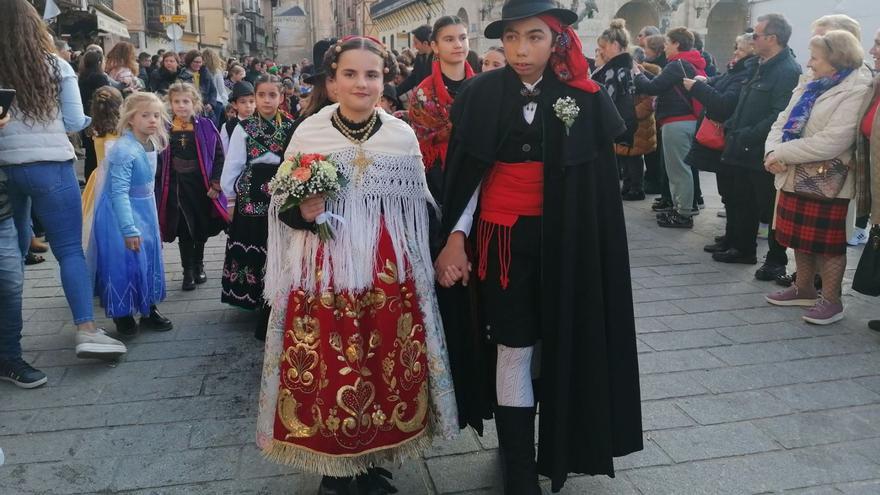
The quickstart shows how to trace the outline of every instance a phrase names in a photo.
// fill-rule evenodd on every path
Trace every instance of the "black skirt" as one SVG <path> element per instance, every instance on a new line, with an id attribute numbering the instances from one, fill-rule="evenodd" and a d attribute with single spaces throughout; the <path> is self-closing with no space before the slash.
<path id="1" fill-rule="evenodd" d="M 207 195 L 207 189 L 204 184 L 200 171 L 190 172 L 178 172 L 172 169 L 170 174 L 168 195 L 166 211 L 166 222 L 169 232 L 177 233 L 182 239 L 188 235 L 190 240 L 203 243 L 225 229 L 227 225 L 216 210 L 213 202 Z M 174 241 L 170 239 L 165 242 Z"/>
<path id="2" fill-rule="evenodd" d="M 267 247 L 268 227 L 267 215 L 270 197 L 268 193 L 267 184 L 276 173 L 278 165 L 258 164 L 254 165 L 248 164 L 236 184 L 236 208 L 228 233 L 222 280 L 222 302 L 245 309 L 254 310 L 264 306 L 263 294 Z"/>

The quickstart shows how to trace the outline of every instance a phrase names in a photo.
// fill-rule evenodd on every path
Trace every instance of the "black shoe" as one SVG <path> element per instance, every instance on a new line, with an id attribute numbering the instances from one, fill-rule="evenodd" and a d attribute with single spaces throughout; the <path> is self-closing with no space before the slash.
<path id="1" fill-rule="evenodd" d="M 657 222 L 660 227 L 669 228 L 685 228 L 689 229 L 693 227 L 693 218 L 681 215 L 677 212 L 673 212 L 663 218 L 659 218 Z"/>
<path id="2" fill-rule="evenodd" d="M 47 376 L 41 371 L 34 368 L 20 357 L 7 360 L 0 360 L 0 380 L 8 381 L 21 388 L 28 389 L 32 389 L 44 385 L 47 381 Z"/>
<path id="3" fill-rule="evenodd" d="M 138 334 L 138 326 L 137 322 L 133 316 L 127 316 L 125 317 L 117 318 L 113 318 L 114 323 L 116 327 L 117 332 L 122 335 L 127 336 L 132 336 Z"/>
<path id="4" fill-rule="evenodd" d="M 183 291 L 191 291 L 196 288 L 195 275 L 195 270 L 192 268 L 184 268 L 182 287 L 181 287 Z"/>
<path id="5" fill-rule="evenodd" d="M 708 253 L 716 253 L 726 251 L 731 248 L 723 238 L 721 241 L 716 240 L 714 244 L 705 245 L 703 248 L 704 251 Z"/>
<path id="6" fill-rule="evenodd" d="M 755 279 L 762 281 L 773 281 L 780 277 L 785 275 L 786 271 L 786 266 L 766 261 L 765 261 L 763 265 L 755 272 Z"/>
<path id="7" fill-rule="evenodd" d="M 198 262 L 200 263 L 196 263 L 194 271 L 194 280 L 196 284 L 202 284 L 206 283 L 207 279 L 206 274 L 204 270 L 204 263 Z"/>
<path id="8" fill-rule="evenodd" d="M 870 320 L 868 323 L 868 328 L 872 330 L 880 332 L 880 320 Z"/>
<path id="9" fill-rule="evenodd" d="M 339 477 L 323 476 L 318 491 L 318 495 L 352 495 L 351 485 L 352 477 Z"/>
<path id="10" fill-rule="evenodd" d="M 731 248 L 725 251 L 715 252 L 712 256 L 713 260 L 724 263 L 747 264 L 757 264 L 757 259 L 754 254 L 747 254 L 742 252 L 735 248 Z"/>
<path id="11" fill-rule="evenodd" d="M 640 201 L 645 199 L 645 193 L 641 191 L 635 191 L 631 190 L 622 194 L 622 199 L 625 201 Z"/>
<path id="12" fill-rule="evenodd" d="M 169 331 L 173 329 L 173 324 L 170 319 L 161 314 L 155 306 L 152 306 L 150 314 L 146 317 L 142 316 L 140 320 L 140 327 L 159 332 Z"/>
<path id="13" fill-rule="evenodd" d="M 671 201 L 665 200 L 661 198 L 652 205 L 652 210 L 656 212 L 668 212 L 674 210 L 674 205 Z"/>
<path id="14" fill-rule="evenodd" d="M 366 474 L 358 475 L 356 479 L 358 490 L 358 495 L 384 495 L 397 493 L 398 489 L 391 484 L 389 480 L 393 479 L 393 475 L 388 471 L 382 468 L 369 468 Z"/>
<path id="15" fill-rule="evenodd" d="M 696 210 L 705 208 L 705 203 L 703 197 L 697 197 L 695 201 L 695 205 L 694 209 Z"/>
<path id="16" fill-rule="evenodd" d="M 495 410 L 495 418 L 504 477 L 504 494 L 541 494 L 538 478 L 535 456 L 534 426 L 535 408 L 512 407 L 498 406 Z"/>

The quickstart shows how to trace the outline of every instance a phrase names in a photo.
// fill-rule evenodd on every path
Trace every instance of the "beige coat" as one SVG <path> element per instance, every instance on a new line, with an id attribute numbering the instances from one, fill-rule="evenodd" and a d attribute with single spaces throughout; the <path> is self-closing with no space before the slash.
<path id="1" fill-rule="evenodd" d="M 773 152 L 780 162 L 789 166 L 786 172 L 777 174 L 775 180 L 776 188 L 789 192 L 793 191 L 795 169 L 792 165 L 839 159 L 845 164 L 850 164 L 853 158 L 860 119 L 866 101 L 872 97 L 870 73 L 864 70 L 854 72 L 836 86 L 830 89 L 817 99 L 811 113 L 802 138 L 782 143 L 782 132 L 792 110 L 802 95 L 809 81 L 803 80 L 793 92 L 789 105 L 778 117 L 771 129 L 766 142 L 766 154 Z M 850 199 L 855 196 L 856 173 L 849 173 L 845 184 L 838 197 Z"/>

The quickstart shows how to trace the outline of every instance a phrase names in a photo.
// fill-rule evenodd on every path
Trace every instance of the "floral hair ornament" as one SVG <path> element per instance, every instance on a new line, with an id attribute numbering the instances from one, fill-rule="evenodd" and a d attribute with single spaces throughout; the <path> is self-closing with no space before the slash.
<path id="1" fill-rule="evenodd" d="M 583 54 L 582 46 L 576 31 L 570 26 L 564 25 L 560 19 L 550 14 L 543 14 L 536 17 L 546 23 L 557 36 L 549 62 L 552 70 L 559 80 L 567 85 L 589 93 L 597 93 L 601 87 L 590 78 L 589 66 Z"/>

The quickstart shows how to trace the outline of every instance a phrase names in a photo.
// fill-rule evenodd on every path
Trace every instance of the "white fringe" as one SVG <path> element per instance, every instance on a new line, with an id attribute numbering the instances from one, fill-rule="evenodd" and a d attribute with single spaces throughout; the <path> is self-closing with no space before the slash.
<path id="1" fill-rule="evenodd" d="M 391 239 L 400 283 L 406 279 L 404 269 L 407 259 L 431 260 L 428 238 L 429 223 L 428 206 L 437 206 L 427 189 L 423 166 L 419 156 L 404 156 L 367 154 L 374 161 L 358 178 L 358 170 L 351 163 L 358 151 L 353 147 L 328 156 L 338 165 L 340 173 L 350 180 L 335 200 L 327 201 L 327 211 L 342 217 L 345 224 L 333 222 L 335 239 L 323 242 L 313 233 L 289 228 L 278 219 L 279 200 L 274 197 L 269 212 L 269 226 L 264 298 L 273 304 L 280 297 L 284 297 L 293 289 L 301 289 L 309 293 L 319 293 L 331 286 L 334 290 L 357 292 L 371 287 L 376 273 L 382 272 L 377 255 L 380 229 L 383 221 Z M 316 266 L 317 255 L 323 250 L 323 265 Z M 433 268 L 428 260 L 429 277 L 433 277 Z M 420 253 L 411 253 L 409 249 L 418 249 Z"/>

